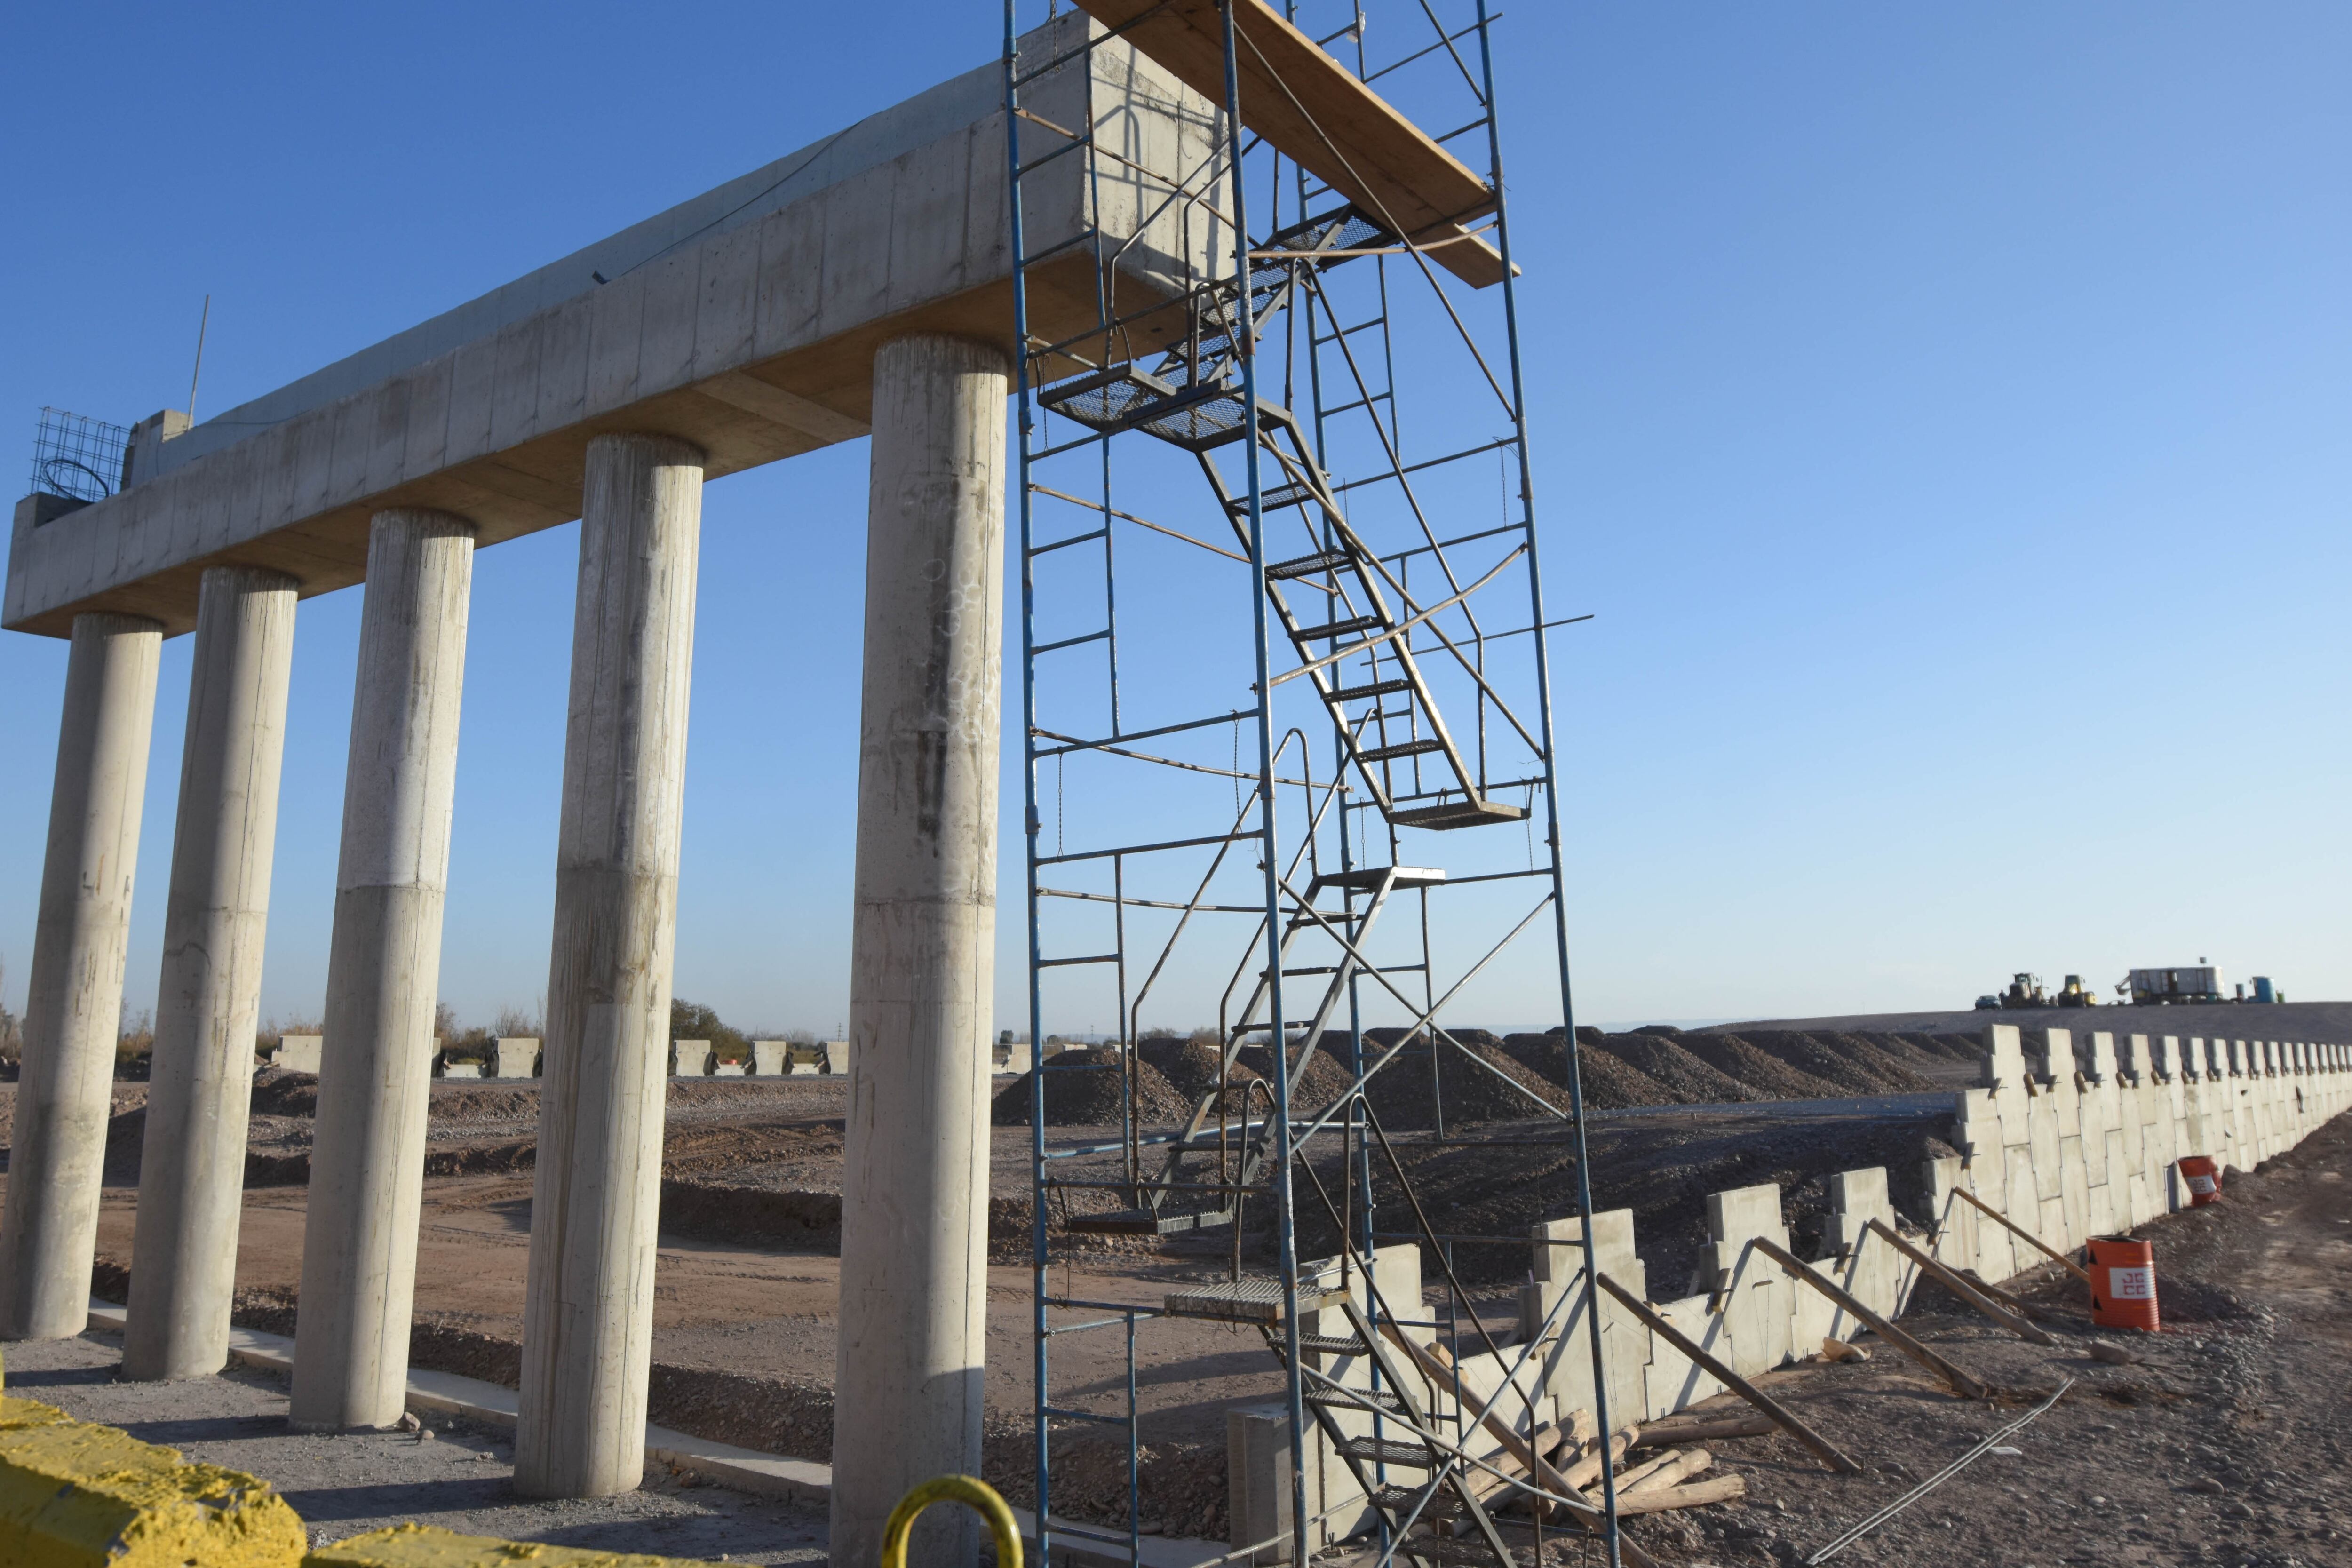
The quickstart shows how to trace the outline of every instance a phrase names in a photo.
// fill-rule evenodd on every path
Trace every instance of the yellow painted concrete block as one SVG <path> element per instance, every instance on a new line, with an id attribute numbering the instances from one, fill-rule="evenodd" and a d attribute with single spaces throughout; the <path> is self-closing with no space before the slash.
<path id="1" fill-rule="evenodd" d="M 464 1535 L 436 1528 L 407 1524 L 373 1532 L 315 1550 L 303 1560 L 302 1568 L 722 1568 L 718 1564 L 671 1557 L 601 1552 Z"/>
<path id="2" fill-rule="evenodd" d="M 9 1397 L 0 1400 L 0 1563 L 45 1568 L 299 1568 L 305 1546 L 304 1528 L 289 1506 L 263 1481 L 220 1467 L 184 1462 L 177 1451 L 142 1442 L 114 1428 L 75 1421 L 48 1406 Z"/>

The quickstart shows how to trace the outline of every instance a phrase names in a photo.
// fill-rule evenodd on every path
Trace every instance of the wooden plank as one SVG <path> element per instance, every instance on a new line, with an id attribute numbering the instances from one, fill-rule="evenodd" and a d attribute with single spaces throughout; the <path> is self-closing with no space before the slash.
<path id="1" fill-rule="evenodd" d="M 1646 1323 L 1650 1330 L 1699 1365 L 1842 1473 L 1861 1473 L 1862 1467 L 1730 1367 L 1687 1337 L 1642 1299 L 1608 1276 L 1595 1272 L 1595 1282 Z"/>
<path id="2" fill-rule="evenodd" d="M 1389 224 L 1474 288 L 1500 282 L 1504 272 L 1497 252 L 1465 226 L 1495 208 L 1495 195 L 1485 181 L 1262 0 L 1233 0 L 1240 114 L 1244 124 L 1375 219 Z M 1225 103 L 1223 31 L 1219 0 L 1076 0 L 1079 6 L 1108 27 L 1132 26 L 1121 37 L 1216 105 Z"/>
<path id="3" fill-rule="evenodd" d="M 1785 1272 L 1806 1282 L 1872 1330 L 1883 1339 L 1946 1381 L 1957 1392 L 1973 1400 L 1990 1397 L 1987 1386 L 1866 1306 L 1848 1291 L 1806 1266 L 1769 1238 L 1759 1237 L 1750 1243 L 1783 1268 Z"/>
<path id="4" fill-rule="evenodd" d="M 1868 1222 L 1868 1228 L 1894 1246 L 1958 1297 L 1997 1323 L 2029 1341 L 2047 1346 L 2055 1346 L 2055 1339 L 2022 1318 L 1994 1303 L 1948 1268 L 1928 1255 L 1874 1217 Z"/>
<path id="5" fill-rule="evenodd" d="M 2072 1271 L 2086 1284 L 2092 1282 L 2088 1270 L 2063 1254 L 2050 1247 L 2037 1237 L 2019 1226 L 1964 1188 L 1954 1187 L 1954 1193 L 2015 1235 Z"/>

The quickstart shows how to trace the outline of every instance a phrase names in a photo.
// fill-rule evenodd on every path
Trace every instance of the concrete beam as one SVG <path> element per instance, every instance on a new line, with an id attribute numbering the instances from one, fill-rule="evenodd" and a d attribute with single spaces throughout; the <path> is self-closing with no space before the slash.
<path id="1" fill-rule="evenodd" d="M 369 518 L 383 509 L 438 509 L 471 518 L 484 546 L 579 517 L 587 446 L 605 433 L 656 432 L 698 447 L 711 479 L 862 435 L 870 421 L 870 364 L 880 343 L 913 332 L 946 333 L 1013 347 L 1002 68 L 992 62 L 815 145 L 162 444 L 149 481 L 44 521 L 39 509 L 18 509 L 0 625 L 63 637 L 79 611 L 146 615 L 174 634 L 194 626 L 201 571 L 224 561 L 267 566 L 298 579 L 304 596 L 350 585 L 365 574 Z M 1024 181 L 1028 247 L 1037 257 L 1079 238 L 1096 212 L 1120 310 L 1146 310 L 1230 250 L 1231 236 L 1213 216 L 1217 183 L 1191 205 L 1171 195 L 1176 181 L 1197 177 L 1213 147 L 1213 106 L 1124 45 L 1115 44 L 1062 67 L 1024 89 L 1024 106 L 1055 126 L 1087 127 L 1122 157 L 1091 189 L 1079 157 L 1050 161 Z M 1032 331 L 1058 342 L 1096 321 L 1096 247 L 1071 244 L 1031 274 Z M 1042 60 L 1099 25 L 1070 14 L 1030 36 L 1024 49 Z M 1181 311 L 1135 323 L 1115 352 L 1142 353 L 1184 330 Z M 1033 160 L 1063 142 L 1040 124 L 1023 123 L 1022 144 Z"/>

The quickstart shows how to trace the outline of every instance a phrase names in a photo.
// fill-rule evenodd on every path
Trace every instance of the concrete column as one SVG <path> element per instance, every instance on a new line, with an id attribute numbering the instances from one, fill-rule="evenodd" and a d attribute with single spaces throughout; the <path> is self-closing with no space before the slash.
<path id="1" fill-rule="evenodd" d="M 0 1220 L 0 1339 L 71 1338 L 85 1329 L 110 1101 L 121 1008 L 127 935 L 160 657 L 161 627 L 142 617 L 87 613 L 74 619 L 26 1006 L 5 1215 Z"/>
<path id="2" fill-rule="evenodd" d="M 515 1482 L 526 1497 L 590 1497 L 634 1489 L 642 1475 L 675 928 L 676 894 L 704 454 L 686 443 L 657 436 L 604 436 L 591 441 L 587 456 L 528 1281 Z"/>
<path id="3" fill-rule="evenodd" d="M 330 1430 L 395 1424 L 404 1409 L 474 538 L 467 519 L 425 510 L 386 510 L 373 518 L 345 795 L 289 1415 L 296 1428 Z"/>
<path id="4" fill-rule="evenodd" d="M 850 1016 L 850 1102 L 846 1134 L 830 1548 L 834 1563 L 863 1566 L 877 1560 L 886 1517 L 911 1485 L 944 1473 L 979 1474 L 983 1394 L 990 1047 L 992 1001 L 1002 640 L 1003 479 L 1008 371 L 997 350 L 927 335 L 886 342 L 876 355 Z M 971 1510 L 935 1509 L 918 1524 L 909 1560 L 950 1568 L 975 1561 L 977 1536 Z"/>
<path id="5" fill-rule="evenodd" d="M 267 569 L 223 565 L 203 573 L 169 892 L 121 1376 L 138 1381 L 187 1377 L 217 1372 L 226 1359 L 258 1005 L 298 583 Z"/>

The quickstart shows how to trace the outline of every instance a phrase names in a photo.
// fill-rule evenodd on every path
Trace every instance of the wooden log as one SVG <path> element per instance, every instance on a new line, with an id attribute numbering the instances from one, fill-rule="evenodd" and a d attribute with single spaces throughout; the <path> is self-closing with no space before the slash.
<path id="1" fill-rule="evenodd" d="M 1727 1365 L 1696 1343 L 1642 1300 L 1609 1276 L 1596 1273 L 1595 1281 L 1661 1337 L 1783 1428 L 1842 1473 L 1861 1474 L 1862 1467 Z"/>
<path id="2" fill-rule="evenodd" d="M 1602 1450 L 1599 1447 L 1577 1460 L 1563 1472 L 1564 1479 L 1570 1485 L 1580 1489 L 1589 1487 L 1601 1479 L 1602 1465 Z M 1608 1463 L 1612 1470 L 1630 1447 L 1631 1429 L 1613 1435 L 1606 1449 Z"/>
<path id="3" fill-rule="evenodd" d="M 1769 1238 L 1755 1237 L 1751 1244 L 1781 1266 L 1784 1271 L 1813 1287 L 1882 1338 L 1943 1379 L 1957 1392 L 1970 1399 L 1984 1399 L 1990 1395 L 1985 1385 L 1869 1308 L 1843 1288 L 1806 1266 Z"/>
<path id="4" fill-rule="evenodd" d="M 1688 1508 L 1738 1500 L 1746 1494 L 1745 1479 L 1738 1474 L 1726 1474 L 1705 1480 L 1680 1486 L 1643 1491 L 1619 1499 L 1619 1514 L 1627 1516 Z"/>
<path id="5" fill-rule="evenodd" d="M 1744 1415 L 1709 1420 L 1654 1423 L 1642 1427 L 1633 1445 L 1636 1447 L 1709 1441 L 1763 1435 L 1775 1429 L 1775 1423 L 1763 1415 Z"/>
<path id="6" fill-rule="evenodd" d="M 1574 1485 L 1491 1407 L 1514 1387 L 1507 1381 L 1493 1401 L 1478 1412 L 1477 1420 L 1538 1484 L 1552 1493 L 1573 1494 Z M 1384 1319 L 1380 1325 L 1380 1333 L 1406 1352 L 1426 1377 L 1443 1390 L 1454 1384 L 1454 1368 Z"/>
<path id="7" fill-rule="evenodd" d="M 1955 1187 L 1955 1194 L 2014 1234 L 2073 1272 L 2087 1284 L 2092 1281 L 2087 1270 L 2063 1254 L 2050 1247 L 2038 1237 L 2019 1226 L 1964 1188 Z"/>
<path id="8" fill-rule="evenodd" d="M 1672 1487 L 1708 1468 L 1714 1460 L 1711 1453 L 1704 1448 L 1692 1448 L 1669 1456 L 1659 1466 L 1639 1480 L 1629 1480 L 1620 1496 L 1638 1495 Z"/>
<path id="9" fill-rule="evenodd" d="M 1991 1301 L 1947 1266 L 1939 1262 L 1876 1218 L 1868 1221 L 1868 1229 L 1885 1239 L 1957 1296 L 1996 1322 L 2030 1342 L 2055 1347 L 2056 1340 L 2027 1321 Z"/>
<path id="10" fill-rule="evenodd" d="M 1636 1485 L 1643 1479 L 1678 1457 L 1678 1452 L 1669 1452 L 1655 1457 L 1618 1473 L 1615 1478 L 1616 1485 L 1621 1494 Z"/>

